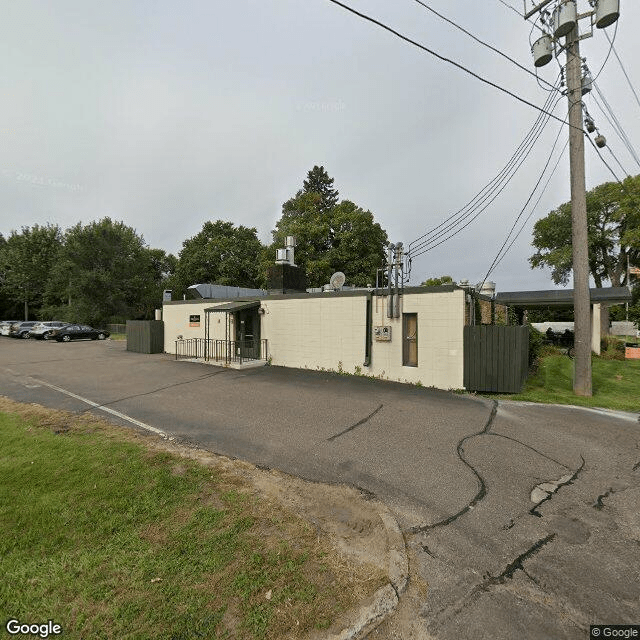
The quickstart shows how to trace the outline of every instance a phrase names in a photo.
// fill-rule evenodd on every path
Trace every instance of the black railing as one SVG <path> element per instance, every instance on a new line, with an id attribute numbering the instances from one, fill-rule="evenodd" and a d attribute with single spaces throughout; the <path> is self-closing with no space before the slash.
<path id="1" fill-rule="evenodd" d="M 267 360 L 267 340 L 225 341 L 227 340 L 196 338 L 175 340 L 175 353 L 176 359 L 185 358 L 220 362 L 225 364 L 236 363 L 241 364 L 246 361 Z"/>

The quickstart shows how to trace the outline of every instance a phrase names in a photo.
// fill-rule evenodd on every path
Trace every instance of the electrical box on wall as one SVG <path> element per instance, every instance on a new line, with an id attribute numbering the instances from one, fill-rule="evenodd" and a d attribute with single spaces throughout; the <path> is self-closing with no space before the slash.
<path id="1" fill-rule="evenodd" d="M 374 326 L 374 334 L 376 341 L 391 341 L 391 326 Z"/>

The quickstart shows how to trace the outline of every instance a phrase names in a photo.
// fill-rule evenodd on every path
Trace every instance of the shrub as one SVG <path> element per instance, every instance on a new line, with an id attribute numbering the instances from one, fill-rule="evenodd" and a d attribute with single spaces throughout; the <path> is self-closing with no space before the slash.
<path id="1" fill-rule="evenodd" d="M 625 360 L 625 343 L 614 336 L 605 336 L 601 338 L 601 357 L 610 360 Z"/>
<path id="2" fill-rule="evenodd" d="M 529 326 L 529 367 L 532 367 L 538 359 L 544 346 L 548 343 L 546 336 L 531 326 Z"/>

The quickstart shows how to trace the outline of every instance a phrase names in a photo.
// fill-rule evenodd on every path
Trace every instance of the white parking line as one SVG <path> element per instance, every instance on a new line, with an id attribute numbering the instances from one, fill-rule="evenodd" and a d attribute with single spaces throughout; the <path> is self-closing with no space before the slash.
<path id="1" fill-rule="evenodd" d="M 137 420 L 120 412 L 101 405 L 69 391 L 44 381 L 32 378 L 35 381 L 50 388 L 83 402 L 102 411 L 106 412 L 147 430 L 157 434 L 166 438 L 166 434 L 162 431 L 152 426 Z"/>

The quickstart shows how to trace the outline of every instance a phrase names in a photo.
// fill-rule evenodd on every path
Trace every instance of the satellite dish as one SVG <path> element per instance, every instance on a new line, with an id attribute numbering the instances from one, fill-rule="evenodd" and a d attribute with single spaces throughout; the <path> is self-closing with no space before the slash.
<path id="1" fill-rule="evenodd" d="M 340 290 L 346 281 L 346 277 L 344 273 L 340 272 L 335 272 L 330 279 L 330 283 L 332 287 L 336 290 Z"/>

